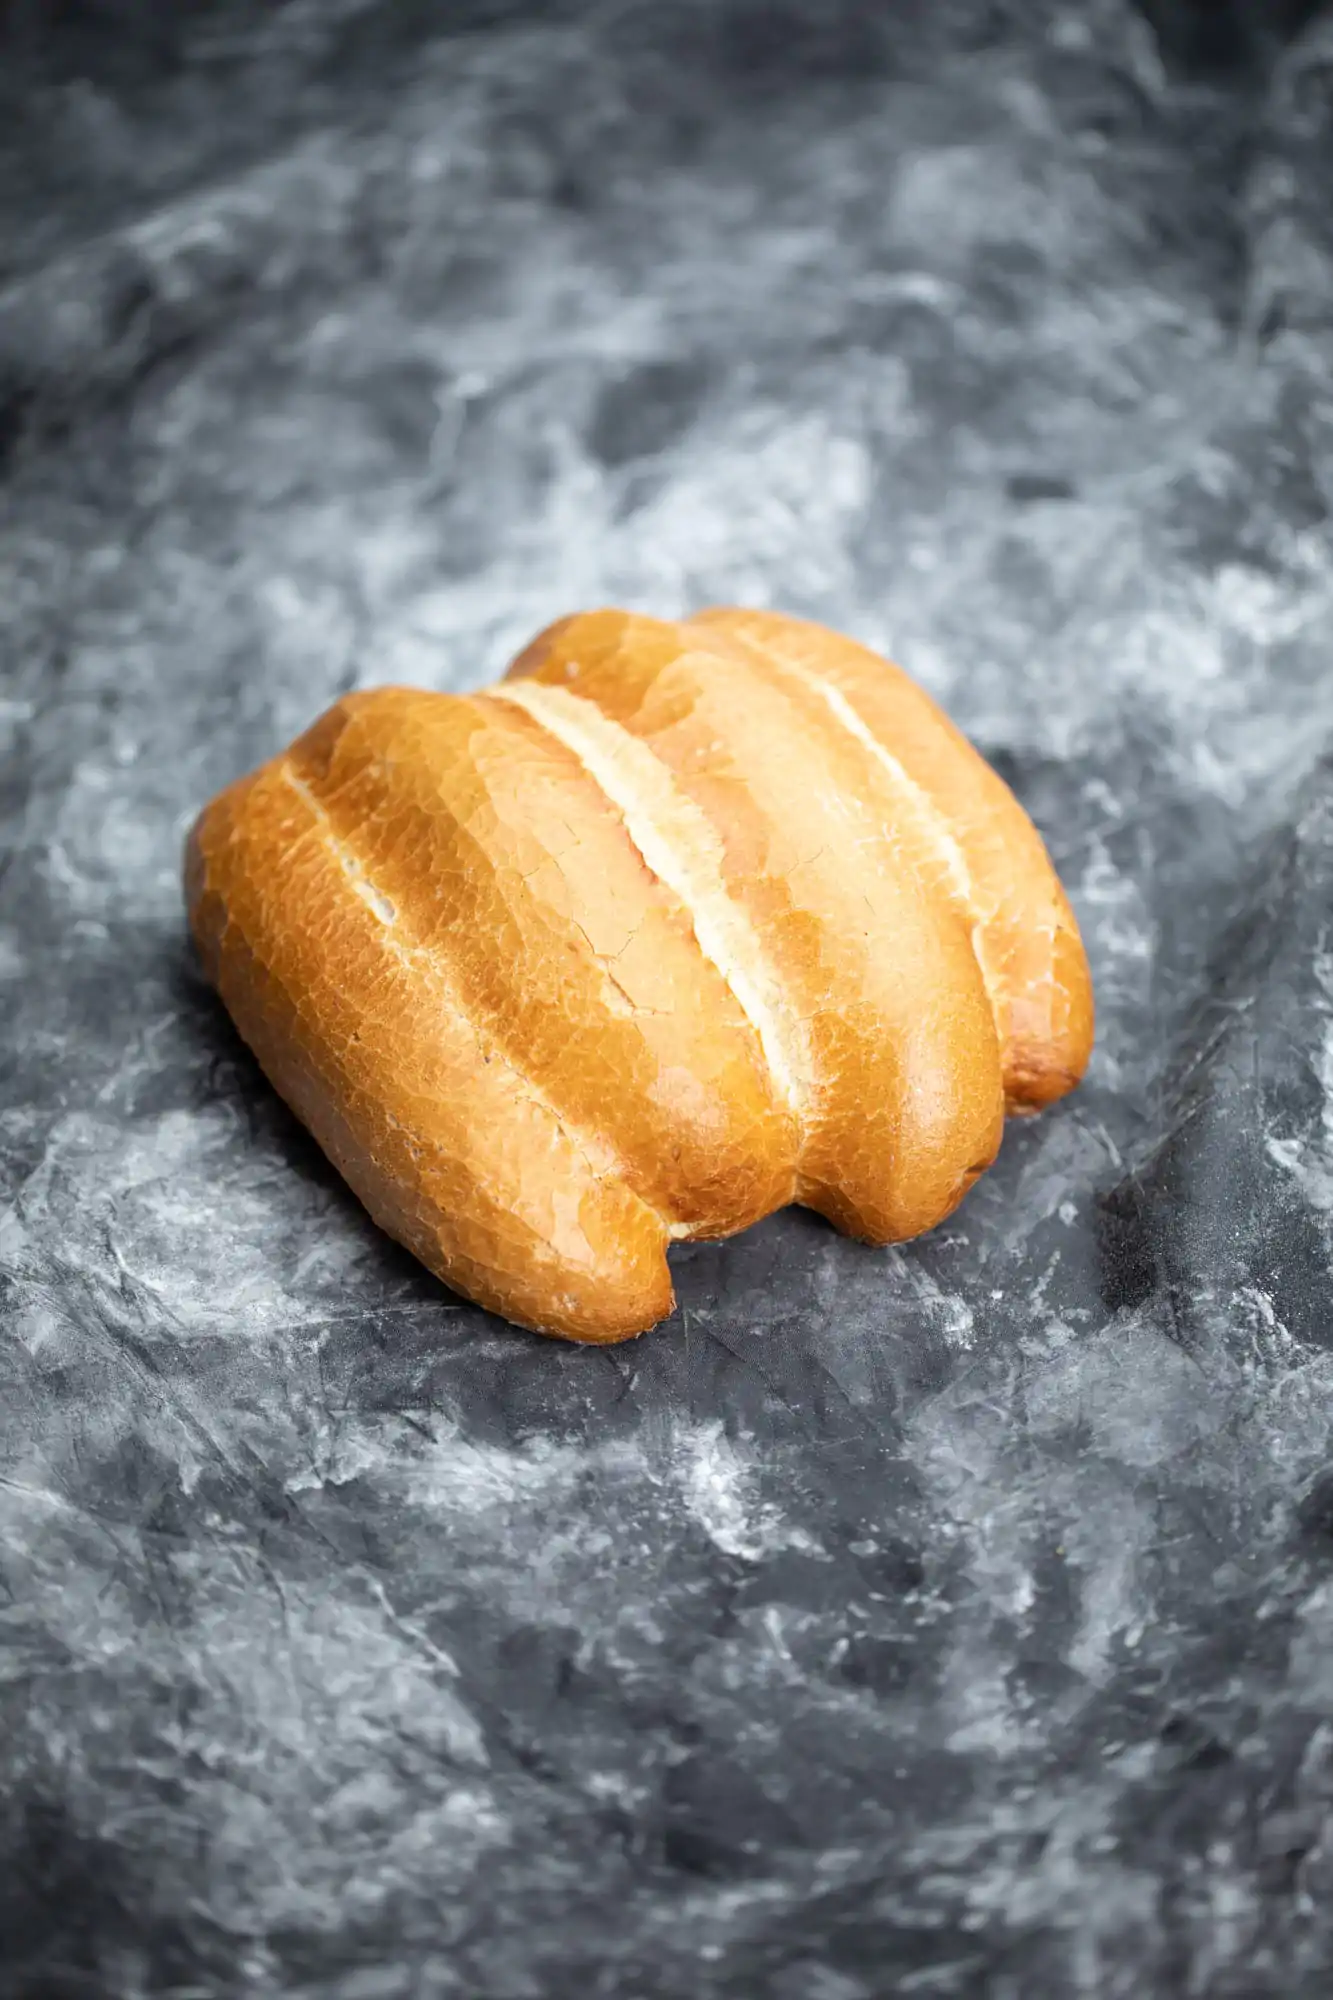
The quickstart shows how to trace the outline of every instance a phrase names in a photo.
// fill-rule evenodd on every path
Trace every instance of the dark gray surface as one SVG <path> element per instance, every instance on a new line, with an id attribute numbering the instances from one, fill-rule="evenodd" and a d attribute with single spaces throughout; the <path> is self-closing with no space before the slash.
<path id="1" fill-rule="evenodd" d="M 0 898 L 0 1993 L 46 1996 L 616 1997 L 1323 1995 L 1333 1968 L 1333 1476 L 1329 1285 L 1333 1160 L 1333 549 L 1333 27 L 1288 8 L 1149 9 L 1162 38 L 1123 4 L 607 8 L 594 18 L 345 3 L 183 13 L 154 41 L 85 4 L 53 42 L 32 6 L 2 86 L 0 716 L 5 732 Z M 870 1254 L 797 1214 L 678 1260 L 678 1317 L 634 1347 L 599 1354 L 539 1343 L 456 1304 L 376 1234 L 271 1096 L 193 971 L 182 937 L 177 850 L 192 809 L 354 683 L 480 684 L 548 616 L 605 599 L 671 613 L 717 597 L 783 603 L 890 646 L 995 756 L 1046 828 L 1086 926 L 1102 1009 L 1088 1087 L 1008 1145 L 956 1222 L 917 1247 Z"/>

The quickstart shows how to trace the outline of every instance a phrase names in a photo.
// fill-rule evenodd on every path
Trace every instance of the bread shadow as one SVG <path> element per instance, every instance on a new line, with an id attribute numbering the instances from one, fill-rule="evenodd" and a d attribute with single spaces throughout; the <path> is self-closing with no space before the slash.
<path id="1" fill-rule="evenodd" d="M 382 1281 L 382 1296 L 366 1299 L 367 1312 L 381 1310 L 391 1300 L 408 1309 L 440 1304 L 481 1314 L 432 1276 L 411 1253 L 375 1224 L 326 1153 L 277 1091 L 235 1026 L 223 1003 L 204 977 L 190 941 L 180 937 L 168 949 L 168 983 L 181 1030 L 199 1079 L 193 1094 L 194 1108 L 223 1105 L 240 1116 L 247 1144 L 263 1148 L 292 1179 L 306 1189 L 317 1189 L 333 1227 L 366 1240 L 374 1253 L 364 1260 Z"/>
<path id="2" fill-rule="evenodd" d="M 1014 1130 L 990 1190 L 974 1192 L 958 1217 L 921 1241 L 880 1251 L 849 1240 L 808 1210 L 788 1207 L 728 1241 L 675 1245 L 670 1256 L 678 1303 L 670 1318 L 637 1339 L 606 1347 L 571 1344 L 519 1329 L 452 1292 L 374 1224 L 318 1145 L 270 1085 L 182 940 L 171 954 L 170 983 L 198 1075 L 197 1103 L 225 1102 L 242 1117 L 236 1144 L 262 1148 L 275 1163 L 276 1200 L 290 1175 L 294 1217 L 316 1189 L 331 1230 L 358 1240 L 354 1280 L 336 1312 L 312 1312 L 307 1334 L 318 1341 L 326 1391 L 340 1408 L 368 1415 L 395 1412 L 433 1432 L 442 1423 L 493 1443 L 588 1443 L 705 1423 L 767 1437 L 882 1440 L 903 1411 L 944 1387 L 960 1363 L 959 1330 L 1010 1335 L 1004 1308 L 991 1309 L 984 1324 L 978 1302 L 1004 1248 L 1015 1194 L 1041 1141 L 1039 1126 Z"/>

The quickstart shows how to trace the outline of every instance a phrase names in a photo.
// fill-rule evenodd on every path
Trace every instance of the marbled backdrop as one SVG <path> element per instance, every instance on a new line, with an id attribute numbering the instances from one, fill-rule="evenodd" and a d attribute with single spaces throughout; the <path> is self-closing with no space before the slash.
<path id="1" fill-rule="evenodd" d="M 0 1990 L 7 2000 L 447 2000 L 1117 1996 L 1320 1996 L 1333 1976 L 1333 763 L 1333 21 L 1293 6 L 1178 13 L 1161 4 L 670 0 L 529 12 L 337 0 L 104 17 L 86 1 L 54 32 L 42 7 L 11 8 L 0 143 L 0 719 L 4 728 L 0 905 Z M 194 970 L 183 936 L 177 853 L 195 806 L 355 684 L 480 685 L 552 614 L 607 599 L 667 613 L 720 598 L 785 604 L 892 648 L 996 758 L 1047 832 L 1084 922 L 1102 1002 L 1094 1072 L 1074 1102 L 1020 1131 L 955 1222 L 918 1246 L 872 1254 L 799 1214 L 677 1258 L 679 1314 L 635 1347 L 582 1353 L 519 1334 L 452 1299 L 376 1233 L 271 1095 Z"/>

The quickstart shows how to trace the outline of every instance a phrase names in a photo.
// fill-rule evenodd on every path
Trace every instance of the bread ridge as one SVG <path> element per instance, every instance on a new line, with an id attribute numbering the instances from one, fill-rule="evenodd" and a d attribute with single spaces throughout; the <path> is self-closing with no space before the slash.
<path id="1" fill-rule="evenodd" d="M 798 1119 L 803 1116 L 809 1095 L 811 1056 L 801 1023 L 783 1010 L 784 996 L 745 913 L 726 892 L 716 834 L 707 819 L 676 785 L 668 768 L 598 705 L 563 688 L 533 681 L 514 681 L 487 692 L 490 698 L 516 705 L 576 754 L 621 818 L 645 865 L 677 900 L 690 921 L 699 948 L 730 988 L 757 1035 L 776 1089 Z"/>
<path id="2" fill-rule="evenodd" d="M 824 685 L 856 721 L 932 812 L 962 863 L 961 874 L 950 858 L 946 877 L 976 926 L 976 948 L 1000 1033 L 1007 1109 L 1018 1116 L 1038 1111 L 1073 1089 L 1086 1070 L 1095 1031 L 1094 995 L 1077 923 L 1039 832 L 1009 788 L 928 693 L 898 666 L 847 636 L 781 612 L 712 606 L 691 616 L 689 624 L 723 632 Z"/>
<path id="3" fill-rule="evenodd" d="M 789 1111 L 777 1103 L 753 1031 L 640 856 L 619 818 L 572 752 L 539 729 L 517 703 L 398 690 L 346 700 L 318 722 L 292 751 L 324 807 L 454 984 L 470 1014 L 569 1127 L 616 1164 L 632 1188 L 661 1215 L 669 1237 L 731 1235 L 791 1196 L 797 1138 Z"/>
<path id="4" fill-rule="evenodd" d="M 510 668 L 511 677 L 533 677 L 589 699 L 666 763 L 675 781 L 716 826 L 727 861 L 727 890 L 746 908 L 795 1012 L 809 1014 L 816 1051 L 816 1086 L 808 1107 L 796 1198 L 864 1240 L 886 1242 L 918 1233 L 948 1214 L 998 1150 L 1003 1114 L 994 1019 L 965 928 L 867 813 L 858 795 L 863 770 L 813 694 L 790 684 L 726 635 L 610 610 L 560 622 L 538 637 Z"/>
<path id="5" fill-rule="evenodd" d="M 352 843 L 341 835 L 326 805 L 294 767 L 291 753 L 278 766 L 279 779 L 300 799 L 352 889 L 382 927 L 381 945 L 400 965 L 431 981 L 446 1011 L 459 1017 L 482 1054 L 483 1064 L 502 1063 L 521 1093 L 553 1120 L 598 1179 L 614 1175 L 630 1180 L 624 1159 L 602 1131 L 576 1122 L 552 1103 L 549 1094 L 506 1045 L 503 1037 L 490 1033 L 458 989 L 453 968 L 411 922 L 400 932 L 401 905 L 385 892 Z M 650 1200 L 645 1202 L 670 1233 L 666 1217 Z"/>
<path id="6" fill-rule="evenodd" d="M 383 923 L 358 892 L 306 800 L 286 780 L 281 757 L 222 793 L 200 814 L 187 846 L 186 877 L 192 927 L 205 969 L 270 1081 L 320 1144 L 375 1220 L 448 1284 L 521 1325 L 582 1341 L 623 1340 L 628 1326 L 654 1324 L 672 1304 L 663 1220 L 612 1171 L 600 1171 L 540 1097 L 490 1051 L 461 1010 L 439 1004 L 439 981 L 411 974 L 384 949 Z M 274 854 L 282 856 L 282 885 L 272 887 Z"/>

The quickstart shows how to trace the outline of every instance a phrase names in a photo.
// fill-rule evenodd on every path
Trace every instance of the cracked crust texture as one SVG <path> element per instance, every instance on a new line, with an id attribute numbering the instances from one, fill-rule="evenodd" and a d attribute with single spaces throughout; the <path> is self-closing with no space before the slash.
<path id="1" fill-rule="evenodd" d="M 1007 1107 L 1034 1111 L 1071 1088 L 1085 1068 L 1093 1034 L 1091 988 L 1078 930 L 1038 835 L 1004 784 L 906 675 L 852 641 L 778 614 L 719 609 L 678 624 L 607 610 L 566 618 L 533 641 L 498 687 L 469 697 L 391 688 L 345 697 L 279 758 L 220 794 L 201 814 L 187 845 L 187 904 L 204 967 L 267 1074 L 378 1221 L 448 1284 L 521 1325 L 575 1340 L 614 1341 L 646 1330 L 673 1304 L 665 1250 L 672 1239 L 727 1236 L 794 1199 L 874 1244 L 906 1239 L 943 1220 L 996 1155 Z"/>

